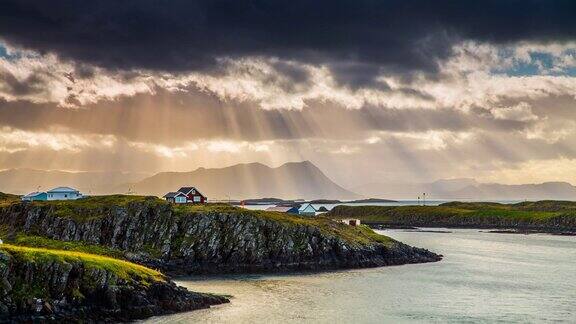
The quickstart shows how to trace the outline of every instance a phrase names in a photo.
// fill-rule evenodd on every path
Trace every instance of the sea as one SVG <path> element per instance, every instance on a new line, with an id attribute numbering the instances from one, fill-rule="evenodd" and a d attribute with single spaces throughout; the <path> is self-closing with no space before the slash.
<path id="1" fill-rule="evenodd" d="M 148 319 L 145 323 L 576 323 L 576 237 L 544 234 L 506 234 L 474 229 L 434 229 L 378 231 L 410 245 L 426 248 L 444 256 L 441 262 L 332 272 L 261 275 L 235 275 L 212 277 L 196 277 L 178 278 L 176 283 L 194 291 L 231 295 L 231 303 L 202 310 Z"/>
<path id="2" fill-rule="evenodd" d="M 441 204 L 454 201 L 469 202 L 485 202 L 488 200 L 452 200 L 436 199 L 426 200 L 427 201 L 419 200 L 400 200 L 387 202 L 383 202 L 365 203 L 367 202 L 355 203 L 352 202 L 348 203 L 346 202 L 334 204 L 312 204 L 317 209 L 324 206 L 328 211 L 339 205 L 354 206 L 413 206 L 420 205 L 433 206 L 437 206 Z M 259 204 L 257 205 L 248 205 L 242 207 L 255 210 L 264 210 L 270 207 L 277 206 L 273 204 Z M 518 203 L 526 200 L 491 200 L 491 202 L 495 202 L 505 204 L 509 204 Z"/>

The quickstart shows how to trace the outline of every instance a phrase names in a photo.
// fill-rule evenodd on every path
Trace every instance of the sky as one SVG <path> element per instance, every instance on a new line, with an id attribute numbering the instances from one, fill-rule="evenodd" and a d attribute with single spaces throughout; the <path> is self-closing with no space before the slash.
<path id="1" fill-rule="evenodd" d="M 57 1 L 7 0 L 0 2 L 0 169 L 23 168 L 80 171 L 131 171 L 135 172 L 188 171 L 201 167 L 220 167 L 257 161 L 274 167 L 290 161 L 311 160 L 336 182 L 349 187 L 370 183 L 425 182 L 437 179 L 467 177 L 480 181 L 512 184 L 566 181 L 576 184 L 576 74 L 576 2 L 557 0 L 470 0 L 466 1 L 318 0 L 193 0 Z"/>

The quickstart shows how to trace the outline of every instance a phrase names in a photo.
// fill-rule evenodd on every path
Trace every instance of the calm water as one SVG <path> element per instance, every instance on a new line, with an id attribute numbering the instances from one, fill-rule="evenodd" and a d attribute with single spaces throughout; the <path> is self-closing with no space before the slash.
<path id="1" fill-rule="evenodd" d="M 294 275 L 238 276 L 205 279 L 179 280 L 179 284 L 192 290 L 234 295 L 231 304 L 193 312 L 154 318 L 149 323 L 197 322 L 220 323 L 294 323 L 309 322 L 332 323 L 421 323 L 436 322 L 503 323 L 576 322 L 576 238 L 546 235 L 525 235 L 488 233 L 475 230 L 454 230 L 450 233 L 411 232 L 395 230 L 382 232 L 399 240 L 444 254 L 445 260 L 436 263 L 314 274 Z"/>
<path id="2" fill-rule="evenodd" d="M 349 203 L 327 204 L 312 204 L 317 209 L 321 207 L 324 207 L 330 210 L 336 206 L 340 205 L 355 206 L 405 206 L 422 205 L 423 203 L 422 201 L 414 200 L 400 200 L 392 202 L 365 203 Z M 248 205 L 244 207 L 248 209 L 260 210 L 264 210 L 267 208 L 277 206 L 273 204 L 265 204 L 261 205 Z M 455 200 L 433 200 L 426 200 L 426 206 L 436 206 L 445 203 L 450 202 Z M 493 202 L 503 203 L 504 204 L 517 203 L 521 200 L 494 200 Z M 471 202 L 480 201 L 484 202 L 487 200 L 461 200 L 459 201 Z"/>

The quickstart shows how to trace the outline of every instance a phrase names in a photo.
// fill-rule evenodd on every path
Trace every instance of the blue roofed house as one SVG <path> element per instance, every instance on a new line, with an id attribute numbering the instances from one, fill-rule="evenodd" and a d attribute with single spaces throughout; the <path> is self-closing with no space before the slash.
<path id="1" fill-rule="evenodd" d="M 304 216 L 316 216 L 316 213 L 317 211 L 313 205 L 309 203 L 304 203 L 306 204 L 302 204 L 298 210 L 298 214 Z"/>
<path id="2" fill-rule="evenodd" d="M 32 192 L 22 197 L 22 201 L 46 201 L 47 199 L 47 193 L 45 192 Z"/>

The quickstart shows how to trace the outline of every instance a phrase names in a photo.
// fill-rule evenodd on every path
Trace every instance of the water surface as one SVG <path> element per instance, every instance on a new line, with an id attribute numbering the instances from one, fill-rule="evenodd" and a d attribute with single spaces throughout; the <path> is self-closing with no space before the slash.
<path id="1" fill-rule="evenodd" d="M 225 323 L 300 323 L 307 322 L 330 323 L 415 323 L 444 322 L 461 323 L 496 322 L 507 323 L 576 322 L 576 238 L 547 235 L 500 234 L 458 229 L 448 233 L 436 233 L 393 230 L 381 232 L 409 244 L 428 248 L 445 256 L 443 261 L 436 263 L 344 271 L 315 274 L 213 277 L 201 279 L 180 279 L 178 283 L 192 290 L 233 295 L 231 304 L 198 311 L 154 318 L 147 322 L 154 323 L 192 322 Z"/>

